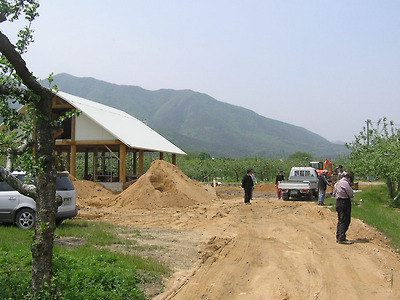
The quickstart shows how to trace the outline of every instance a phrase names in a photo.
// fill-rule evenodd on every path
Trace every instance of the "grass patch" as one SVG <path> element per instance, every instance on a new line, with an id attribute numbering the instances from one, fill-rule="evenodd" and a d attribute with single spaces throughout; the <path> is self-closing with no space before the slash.
<path id="1" fill-rule="evenodd" d="M 60 236 L 70 236 L 86 240 L 89 245 L 94 245 L 101 246 L 114 244 L 119 243 L 123 243 L 123 241 L 119 239 L 115 232 L 116 231 L 115 226 L 107 223 L 97 222 L 92 222 L 77 220 L 66 220 L 62 225 L 57 228 L 56 234 Z"/>
<path id="2" fill-rule="evenodd" d="M 387 185 L 377 185 L 365 189 L 360 192 L 356 193 L 352 202 L 352 217 L 362 220 L 365 223 L 374 227 L 385 235 L 389 239 L 391 246 L 399 252 L 400 246 L 400 233 L 399 229 L 400 225 L 400 214 L 397 208 L 392 207 L 393 200 L 389 198 L 388 193 Z M 335 199 L 330 197 L 326 199 L 325 203 L 328 205 L 332 205 L 332 210 L 336 212 L 336 203 Z"/>
<path id="3" fill-rule="evenodd" d="M 152 258 L 143 258 L 137 255 L 131 255 L 112 250 L 112 245 L 117 245 L 127 249 L 137 247 L 135 240 L 121 238 L 119 234 L 120 228 L 109 224 L 98 222 L 89 222 L 78 220 L 69 220 L 57 228 L 54 250 L 53 268 L 54 272 L 53 284 L 58 293 L 58 299 L 148 299 L 161 292 L 163 288 L 161 279 L 163 275 L 169 275 L 170 271 L 168 267 Z M 0 236 L 0 299 L 24 299 L 29 298 L 31 274 L 31 256 L 30 247 L 32 240 L 33 230 L 25 231 L 12 226 L 2 226 Z"/>

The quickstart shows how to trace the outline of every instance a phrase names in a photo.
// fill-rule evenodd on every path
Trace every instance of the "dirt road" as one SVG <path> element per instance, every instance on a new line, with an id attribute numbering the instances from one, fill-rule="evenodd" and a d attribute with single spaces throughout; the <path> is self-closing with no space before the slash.
<path id="1" fill-rule="evenodd" d="M 137 229 L 143 238 L 139 242 L 148 245 L 161 246 L 159 251 L 150 253 L 166 263 L 174 270 L 173 276 L 165 280 L 165 292 L 154 299 L 169 299 L 213 299 L 351 299 L 400 299 L 400 259 L 393 249 L 388 246 L 388 241 L 376 230 L 353 218 L 347 236 L 355 244 L 345 245 L 335 243 L 335 234 L 337 215 L 328 208 L 318 206 L 313 202 L 290 201 L 286 202 L 275 198 L 273 185 L 257 186 L 254 199 L 251 205 L 243 205 L 242 189 L 234 187 L 217 187 L 218 199 L 206 203 L 200 202 L 183 207 L 143 208 L 130 209 L 125 201 L 124 206 L 103 204 L 118 202 L 109 195 L 102 194 L 101 206 L 94 195 L 81 200 L 80 218 L 101 220 Z"/>
<path id="2" fill-rule="evenodd" d="M 384 237 L 358 220 L 353 219 L 347 237 L 355 243 L 352 245 L 340 245 L 335 242 L 336 215 L 327 208 L 317 206 L 313 203 L 303 202 L 283 202 L 271 197 L 255 198 L 251 205 L 242 205 L 242 198 L 235 197 L 228 199 L 224 199 L 207 206 L 197 206 L 185 208 L 166 208 L 159 210 L 146 210 L 126 211 L 122 216 L 120 211 L 99 211 L 96 218 L 126 226 L 134 226 L 160 239 L 149 243 L 162 245 L 167 252 L 160 256 L 176 270 L 174 277 L 166 281 L 167 287 L 165 292 L 155 299 L 365 299 L 400 299 L 400 259 L 388 245 Z"/>
<path id="3" fill-rule="evenodd" d="M 313 204 L 301 203 L 280 203 L 261 200 L 251 206 L 240 205 L 232 209 L 226 220 L 220 224 L 218 238 L 226 241 L 226 245 L 216 250 L 200 267 L 185 285 L 174 295 L 173 299 L 399 299 L 399 260 L 377 235 L 359 222 L 354 221 L 349 236 L 355 243 L 350 246 L 336 244 L 334 236 L 335 218 L 327 209 L 317 207 Z"/>

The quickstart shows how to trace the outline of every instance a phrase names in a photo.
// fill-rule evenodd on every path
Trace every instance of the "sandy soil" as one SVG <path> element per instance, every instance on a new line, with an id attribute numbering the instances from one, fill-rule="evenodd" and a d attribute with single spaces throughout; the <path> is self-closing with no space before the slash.
<path id="1" fill-rule="evenodd" d="M 389 245 L 386 238 L 369 226 L 353 218 L 347 236 L 355 244 L 343 245 L 335 243 L 335 234 L 337 215 L 325 207 L 319 207 L 313 202 L 290 201 L 286 202 L 276 199 L 274 185 L 264 184 L 256 186 L 252 205 L 243 205 L 243 191 L 237 187 L 222 186 L 215 189 L 209 186 L 204 186 L 188 178 L 176 167 L 165 162 L 156 161 L 145 175 L 118 196 L 95 183 L 86 181 L 75 181 L 80 209 L 79 218 L 106 221 L 138 230 L 144 238 L 140 242 L 147 245 L 159 245 L 161 250 L 148 253 L 167 263 L 174 271 L 173 277 L 165 279 L 165 292 L 154 299 L 359 299 L 400 299 L 400 258 Z"/>

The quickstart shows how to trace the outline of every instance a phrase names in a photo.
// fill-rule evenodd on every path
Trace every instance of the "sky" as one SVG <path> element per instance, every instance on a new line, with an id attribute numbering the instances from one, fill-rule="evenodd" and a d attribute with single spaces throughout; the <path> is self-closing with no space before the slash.
<path id="1" fill-rule="evenodd" d="M 187 89 L 207 94 L 219 101 L 247 108 L 265 117 L 305 128 L 333 142 L 350 142 L 365 128 L 367 119 L 374 123 L 385 117 L 400 127 L 400 33 L 400 1 L 395 0 L 215 0 L 41 0 L 39 10 L 40 15 L 32 25 L 35 40 L 24 57 L 31 72 L 43 79 L 50 74 L 66 73 L 79 77 L 90 77 L 121 85 L 135 85 L 149 90 L 168 89 Z M 11 36 L 22 23 L 8 24 L 0 24 L 0 31 L 8 35 L 11 41 L 16 40 Z"/>

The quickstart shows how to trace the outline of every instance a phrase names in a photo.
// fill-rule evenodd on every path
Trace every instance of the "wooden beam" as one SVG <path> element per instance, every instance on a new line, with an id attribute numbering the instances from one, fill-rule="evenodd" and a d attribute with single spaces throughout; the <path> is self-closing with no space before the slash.
<path id="1" fill-rule="evenodd" d="M 70 104 L 64 100 L 59 97 L 55 95 L 52 100 L 52 108 L 55 109 L 55 108 L 62 109 L 68 108 L 73 109 L 74 107 Z"/>
<path id="2" fill-rule="evenodd" d="M 119 145 L 122 143 L 118 140 L 105 140 L 103 141 L 95 140 L 93 141 L 75 141 L 75 143 L 77 146 L 82 146 L 103 145 L 107 144 L 108 145 Z M 56 140 L 56 141 L 55 145 L 58 146 L 69 145 L 73 143 L 74 143 L 73 141 L 68 139 L 63 139 L 65 140 Z"/>
<path id="3" fill-rule="evenodd" d="M 126 146 L 123 144 L 120 145 L 119 156 L 119 182 L 126 182 Z"/>

